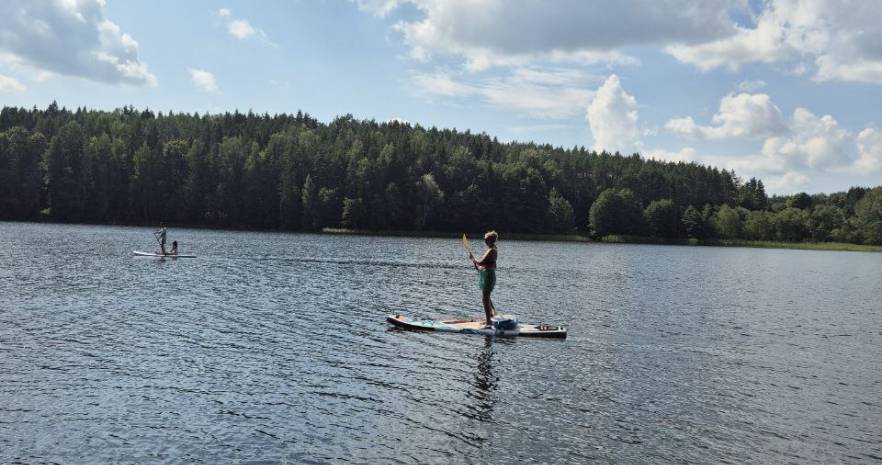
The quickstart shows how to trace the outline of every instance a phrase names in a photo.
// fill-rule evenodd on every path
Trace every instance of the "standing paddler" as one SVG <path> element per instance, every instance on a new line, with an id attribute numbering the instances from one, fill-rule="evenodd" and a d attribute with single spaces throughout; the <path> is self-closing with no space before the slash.
<path id="1" fill-rule="evenodd" d="M 167 229 L 165 225 L 161 221 L 160 225 L 160 229 L 154 233 L 155 239 L 159 242 L 161 249 L 161 254 L 166 256 L 166 251 L 165 246 L 167 234 Z"/>
<path id="2" fill-rule="evenodd" d="M 492 317 L 496 315 L 496 311 L 491 299 L 491 294 L 495 286 L 496 280 L 495 274 L 498 254 L 496 246 L 498 235 L 495 231 L 489 231 L 484 236 L 484 240 L 486 249 L 480 259 L 476 259 L 470 250 L 466 249 L 472 262 L 479 274 L 479 286 L 482 292 L 482 302 L 484 307 L 487 327 L 492 327 Z"/>

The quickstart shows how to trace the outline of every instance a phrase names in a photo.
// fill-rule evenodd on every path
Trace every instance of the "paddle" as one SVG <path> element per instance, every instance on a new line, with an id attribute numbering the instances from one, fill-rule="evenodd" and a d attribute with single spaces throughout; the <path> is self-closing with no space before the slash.
<path id="1" fill-rule="evenodd" d="M 162 244 L 160 240 L 159 241 L 159 236 L 161 232 L 158 231 L 153 233 L 155 239 L 160 247 L 160 254 L 164 254 L 162 250 Z"/>
<path id="2" fill-rule="evenodd" d="M 470 258 L 472 258 L 473 254 L 471 250 L 470 249 L 468 240 L 466 234 L 463 234 L 462 239 L 463 248 L 464 248 Z M 478 265 L 473 262 L 472 263 L 476 270 L 478 269 Z"/>

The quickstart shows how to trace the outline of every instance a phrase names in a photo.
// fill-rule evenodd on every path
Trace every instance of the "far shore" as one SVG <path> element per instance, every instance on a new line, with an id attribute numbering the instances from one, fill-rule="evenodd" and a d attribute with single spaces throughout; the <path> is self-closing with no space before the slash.
<path id="1" fill-rule="evenodd" d="M 506 232 L 501 235 L 503 240 L 587 242 L 602 244 L 640 244 L 690 246 L 706 246 L 783 249 L 866 252 L 882 252 L 882 246 L 834 242 L 803 242 L 761 241 L 738 239 L 711 239 L 705 240 L 687 239 L 667 240 L 642 236 L 609 235 L 598 239 L 582 234 L 539 234 Z M 382 230 L 378 231 L 337 228 L 324 228 L 320 231 L 295 231 L 229 226 L 220 227 L 208 225 L 167 223 L 170 228 L 183 228 L 192 229 L 307 234 L 408 237 L 447 238 L 461 238 L 462 232 L 431 231 Z M 42 221 L 36 221 L 37 224 L 77 224 L 95 226 L 154 227 L 154 224 L 85 223 L 61 223 Z M 484 232 L 471 232 L 466 234 L 472 239 L 479 238 Z"/>
<path id="2" fill-rule="evenodd" d="M 606 236 L 598 240 L 582 234 L 540 234 L 518 233 L 503 233 L 503 239 L 533 241 L 590 242 L 604 244 L 643 244 L 689 246 L 707 246 L 786 249 L 867 252 L 882 252 L 882 246 L 833 242 L 794 242 L 772 241 L 758 241 L 738 239 L 713 239 L 700 241 L 695 239 L 667 240 L 641 236 L 626 236 L 614 235 Z M 451 232 L 423 231 L 369 231 L 338 228 L 323 228 L 322 234 L 379 236 L 413 237 L 460 238 L 461 233 Z M 482 233 L 468 233 L 471 238 L 479 237 Z"/>

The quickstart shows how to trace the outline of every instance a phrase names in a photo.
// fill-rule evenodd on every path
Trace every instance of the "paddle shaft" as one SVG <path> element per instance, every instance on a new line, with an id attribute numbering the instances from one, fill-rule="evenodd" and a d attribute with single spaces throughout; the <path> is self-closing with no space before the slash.
<path id="1" fill-rule="evenodd" d="M 473 258 L 473 254 L 471 250 L 470 249 L 468 240 L 466 234 L 463 234 L 462 238 L 463 246 L 463 247 L 472 261 L 472 263 L 476 270 L 478 270 L 478 265 L 474 262 Z"/>

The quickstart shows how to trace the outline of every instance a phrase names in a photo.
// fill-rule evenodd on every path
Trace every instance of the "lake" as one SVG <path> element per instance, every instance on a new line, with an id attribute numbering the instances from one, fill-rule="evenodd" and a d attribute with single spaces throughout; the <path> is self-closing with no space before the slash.
<path id="1" fill-rule="evenodd" d="M 567 340 L 485 338 L 480 336 L 410 332 L 391 328 L 383 319 L 392 312 L 430 318 L 482 315 L 475 275 L 457 239 L 346 236 L 170 229 L 168 237 L 197 259 L 134 258 L 131 251 L 157 249 L 150 228 L 12 223 L 0 223 L 0 463 L 152 464 L 157 463 L 718 463 L 815 464 L 879 462 L 882 450 L 882 253 L 516 241 L 500 237 L 498 283 L 493 299 L 499 309 L 525 321 L 568 324 Z"/>

